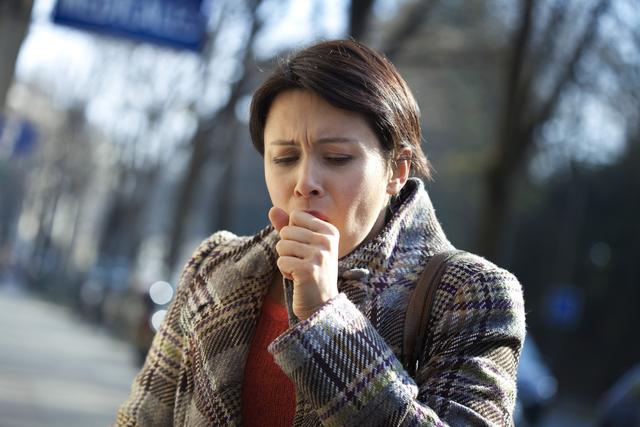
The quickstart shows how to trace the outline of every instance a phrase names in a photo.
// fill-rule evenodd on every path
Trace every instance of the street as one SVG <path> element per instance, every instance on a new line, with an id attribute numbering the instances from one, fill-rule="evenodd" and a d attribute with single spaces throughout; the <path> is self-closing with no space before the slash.
<path id="1" fill-rule="evenodd" d="M 0 284 L 0 322 L 2 329 L 0 336 L 0 427 L 76 427 L 108 426 L 114 422 L 117 408 L 127 396 L 130 384 L 137 370 L 132 349 L 125 343 L 112 338 L 103 330 L 86 322 L 73 314 L 69 309 L 39 300 L 17 288 Z"/>

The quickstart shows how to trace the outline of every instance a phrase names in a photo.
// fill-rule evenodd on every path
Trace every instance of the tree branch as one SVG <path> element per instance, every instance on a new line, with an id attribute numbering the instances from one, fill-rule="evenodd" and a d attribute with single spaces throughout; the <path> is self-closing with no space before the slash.
<path id="1" fill-rule="evenodd" d="M 538 125 L 545 122 L 551 115 L 555 109 L 566 86 L 575 79 L 576 70 L 586 51 L 593 41 L 598 33 L 599 21 L 601 15 L 606 11 L 610 4 L 610 0 L 600 0 L 598 4 L 593 9 L 589 21 L 586 26 L 582 36 L 576 45 L 576 47 L 570 59 L 547 100 L 537 114 L 533 114 L 531 120 L 527 122 L 524 128 L 526 133 L 532 133 Z"/>
<path id="2" fill-rule="evenodd" d="M 515 39 L 508 71 L 506 113 L 507 117 L 505 124 L 507 127 L 515 125 L 519 122 L 517 115 L 523 111 L 522 106 L 526 106 L 526 101 L 530 92 L 530 83 L 529 79 L 522 79 L 524 68 L 525 70 L 526 54 L 529 49 L 529 42 L 531 37 L 534 5 L 534 0 L 523 0 L 521 24 Z M 508 145 L 512 142 L 507 139 L 503 139 L 503 142 Z M 507 129 L 507 134 L 512 133 Z"/>
<path id="3" fill-rule="evenodd" d="M 393 30 L 381 49 L 384 54 L 392 61 L 400 52 L 406 41 L 417 32 L 421 24 L 427 20 L 434 7 L 438 2 L 438 0 L 417 0 L 407 12 L 405 18 L 402 23 Z"/>

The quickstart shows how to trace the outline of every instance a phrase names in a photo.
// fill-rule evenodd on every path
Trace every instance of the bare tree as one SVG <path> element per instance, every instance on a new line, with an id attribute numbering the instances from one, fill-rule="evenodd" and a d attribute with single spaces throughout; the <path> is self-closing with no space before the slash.
<path id="1" fill-rule="evenodd" d="M 545 68 L 557 65 L 557 61 L 553 56 L 566 39 L 558 36 L 558 29 L 566 25 L 574 25 L 568 18 L 570 5 L 565 2 L 556 2 L 547 25 L 537 44 L 533 42 L 534 22 L 542 2 L 533 0 L 523 0 L 519 27 L 514 37 L 507 75 L 507 84 L 500 136 L 486 174 L 487 193 L 480 217 L 478 251 L 492 260 L 497 258 L 513 194 L 514 185 L 535 142 L 535 131 L 553 115 L 565 90 L 575 80 L 578 66 L 585 55 L 593 46 L 598 34 L 598 23 L 610 4 L 610 0 L 598 0 L 592 9 L 581 33 L 574 44 L 551 85 L 551 90 L 546 94 L 540 93 L 538 78 L 547 74 Z"/>
<path id="2" fill-rule="evenodd" d="M 233 152 L 232 147 L 234 141 L 226 137 L 225 133 L 234 121 L 235 105 L 246 89 L 245 85 L 249 78 L 249 64 L 252 58 L 252 45 L 261 26 L 256 12 L 262 0 L 249 0 L 247 4 L 249 27 L 248 36 L 245 40 L 242 62 L 244 69 L 244 73 L 242 77 L 231 84 L 230 93 L 227 103 L 212 117 L 204 117 L 199 120 L 197 129 L 191 143 L 192 147 L 188 164 L 183 181 L 179 184 L 178 195 L 172 217 L 168 251 L 166 257 L 166 264 L 170 270 L 177 262 L 183 240 L 187 218 L 192 206 L 199 179 L 205 166 L 213 153 L 229 154 Z M 225 156 L 224 159 L 226 171 L 222 175 L 232 173 L 233 159 Z M 230 204 L 224 193 L 217 198 L 222 210 Z"/>

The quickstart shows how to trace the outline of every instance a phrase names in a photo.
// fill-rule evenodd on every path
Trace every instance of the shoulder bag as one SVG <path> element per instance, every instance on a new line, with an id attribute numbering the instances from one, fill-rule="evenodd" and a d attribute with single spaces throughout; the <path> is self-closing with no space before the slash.
<path id="1" fill-rule="evenodd" d="M 452 250 L 435 254 L 427 263 L 410 297 L 405 317 L 403 348 L 403 364 L 413 378 L 417 371 L 420 355 L 424 348 L 426 336 L 426 330 L 430 319 L 434 297 L 446 265 L 456 257 L 461 255 L 464 251 Z"/>

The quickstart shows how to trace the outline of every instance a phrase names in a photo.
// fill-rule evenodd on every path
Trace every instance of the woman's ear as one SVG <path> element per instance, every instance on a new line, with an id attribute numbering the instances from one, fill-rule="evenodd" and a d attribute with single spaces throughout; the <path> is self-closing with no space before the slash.
<path id="1" fill-rule="evenodd" d="M 392 165 L 391 175 L 387 187 L 387 194 L 394 195 L 398 194 L 403 187 L 409 177 L 411 163 L 412 151 L 410 147 L 403 147 L 397 154 Z"/>

